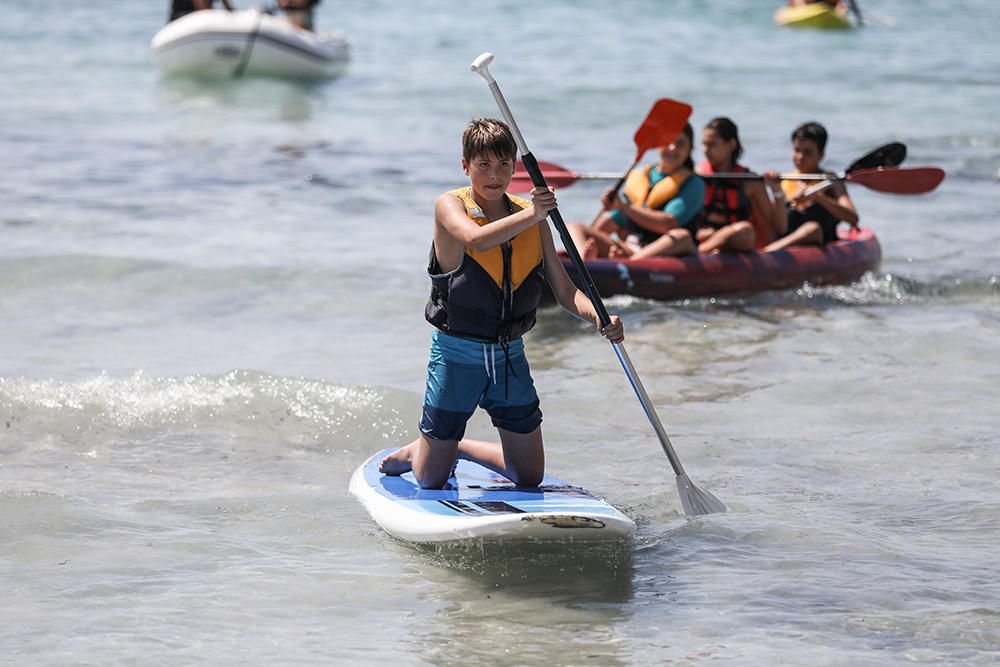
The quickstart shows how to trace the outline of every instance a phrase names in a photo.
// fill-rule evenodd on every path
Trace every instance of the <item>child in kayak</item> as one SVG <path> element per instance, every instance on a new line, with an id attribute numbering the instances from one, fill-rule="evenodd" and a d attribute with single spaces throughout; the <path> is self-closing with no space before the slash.
<path id="1" fill-rule="evenodd" d="M 209 10 L 213 8 L 214 0 L 172 0 L 168 21 L 169 22 L 176 20 L 181 17 L 196 11 Z M 221 3 L 227 11 L 234 11 L 228 0 L 222 0 Z"/>
<path id="2" fill-rule="evenodd" d="M 659 163 L 630 171 L 619 197 L 611 189 L 602 196 L 604 211 L 589 228 L 577 223 L 569 223 L 568 230 L 584 259 L 600 257 L 629 257 L 635 259 L 659 256 L 680 256 L 695 253 L 694 222 L 703 205 L 705 190 L 704 181 L 694 173 L 691 155 L 693 148 L 693 129 L 688 123 L 681 134 L 670 144 L 661 148 Z"/>
<path id="3" fill-rule="evenodd" d="M 314 18 L 315 6 L 319 4 L 320 0 L 278 0 L 277 4 L 277 8 L 283 11 L 290 22 L 302 29 L 312 31 L 315 29 L 315 22 Z"/>
<path id="4" fill-rule="evenodd" d="M 435 202 L 435 228 L 428 269 L 432 286 L 424 317 L 434 326 L 419 438 L 385 458 L 379 468 L 386 475 L 399 475 L 411 470 L 422 488 L 441 488 L 450 476 L 456 457 L 475 461 L 524 486 L 537 486 L 545 475 L 539 402 L 524 352 L 522 335 L 533 327 L 544 279 L 562 307 L 576 317 L 594 322 L 604 337 L 615 343 L 624 339 L 622 322 L 615 315 L 604 329 L 589 299 L 574 286 L 557 254 L 545 216 L 557 206 L 555 194 L 548 188 L 533 188 L 530 201 L 505 194 L 514 171 L 517 148 L 509 128 L 497 119 L 482 119 L 471 122 L 464 131 L 462 167 L 470 179 L 470 186 L 441 194 Z M 487 411 L 500 434 L 500 444 L 463 439 L 466 424 L 478 405 Z"/>
<path id="5" fill-rule="evenodd" d="M 843 0 L 788 0 L 787 4 L 792 7 L 799 6 L 803 6 L 811 4 L 824 4 L 839 13 L 846 13 L 847 7 Z"/>
<path id="6" fill-rule="evenodd" d="M 826 188 L 812 194 L 807 193 L 810 181 L 781 180 L 782 199 L 787 196 L 787 235 L 765 246 L 764 250 L 768 252 L 800 245 L 823 245 L 837 240 L 837 227 L 842 220 L 854 227 L 858 225 L 859 217 L 844 185 L 836 181 Z M 808 122 L 797 128 L 792 134 L 794 173 L 807 174 L 826 173 L 821 166 L 827 140 L 827 131 L 820 123 Z M 777 172 L 769 172 L 764 176 L 773 179 L 779 178 Z"/>
<path id="7" fill-rule="evenodd" d="M 707 178 L 704 205 L 698 217 L 696 239 L 700 252 L 727 251 L 744 252 L 763 247 L 785 233 L 786 219 L 782 206 L 774 206 L 767 190 L 777 188 L 777 181 L 709 178 L 712 174 L 727 173 L 750 173 L 749 169 L 737 163 L 743 151 L 736 124 L 727 117 L 716 117 L 704 127 L 702 144 L 705 158 L 698 166 L 698 173 Z"/>

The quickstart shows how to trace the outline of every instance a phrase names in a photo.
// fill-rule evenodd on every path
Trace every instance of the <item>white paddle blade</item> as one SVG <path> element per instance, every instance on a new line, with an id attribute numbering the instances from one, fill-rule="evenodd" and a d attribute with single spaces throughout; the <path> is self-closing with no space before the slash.
<path id="1" fill-rule="evenodd" d="M 701 490 L 692 483 L 685 472 L 677 476 L 678 491 L 685 514 L 692 516 L 726 512 L 726 505 L 709 492 Z"/>
<path id="2" fill-rule="evenodd" d="M 494 55 L 488 52 L 484 52 L 474 60 L 470 67 L 471 71 L 479 74 L 490 84 L 494 83 L 494 79 L 488 69 L 489 64 L 493 61 Z"/>

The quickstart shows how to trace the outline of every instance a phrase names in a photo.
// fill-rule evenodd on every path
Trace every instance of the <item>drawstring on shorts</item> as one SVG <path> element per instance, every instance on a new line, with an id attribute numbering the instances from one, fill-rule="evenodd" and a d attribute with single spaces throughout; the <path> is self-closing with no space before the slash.
<path id="1" fill-rule="evenodd" d="M 490 343 L 483 343 L 483 349 L 484 365 L 488 378 L 491 378 L 494 386 L 497 382 L 496 372 L 495 353 L 496 344 Z M 517 377 L 512 365 L 509 354 L 509 342 L 505 339 L 501 339 L 500 344 L 504 357 L 504 367 L 505 375 L 504 380 L 505 396 L 505 400 L 509 398 L 509 374 L 513 374 L 516 379 Z M 487 354 L 487 347 L 489 351 Z"/>

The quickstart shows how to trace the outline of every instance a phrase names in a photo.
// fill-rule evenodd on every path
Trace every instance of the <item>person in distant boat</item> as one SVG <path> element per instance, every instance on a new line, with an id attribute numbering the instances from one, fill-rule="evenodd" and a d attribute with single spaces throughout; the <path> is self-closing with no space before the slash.
<path id="1" fill-rule="evenodd" d="M 811 4 L 825 4 L 839 12 L 846 12 L 847 8 L 842 0 L 788 0 L 788 6 L 803 6 Z"/>
<path id="2" fill-rule="evenodd" d="M 172 0 L 169 21 L 173 21 L 185 15 L 192 13 L 196 11 L 212 9 L 215 0 Z M 230 4 L 229 0 L 221 0 L 223 6 L 229 11 L 234 11 L 234 9 Z"/>
<path id="3" fill-rule="evenodd" d="M 525 355 L 522 337 L 534 324 L 544 280 L 564 309 L 580 319 L 594 322 L 603 336 L 616 343 L 624 339 L 624 329 L 617 315 L 603 329 L 591 301 L 574 286 L 558 256 L 545 216 L 558 204 L 550 188 L 533 188 L 530 201 L 505 194 L 514 172 L 517 148 L 509 127 L 497 119 L 473 120 L 464 131 L 462 165 L 471 185 L 439 195 L 435 203 L 435 224 L 428 269 L 432 285 L 424 317 L 434 326 L 418 439 L 387 456 L 380 464 L 381 473 L 397 476 L 412 470 L 421 488 L 440 488 L 447 482 L 457 457 L 482 464 L 522 486 L 537 486 L 545 476 L 539 401 Z M 500 434 L 500 444 L 464 439 L 466 424 L 478 406 L 487 411 Z"/>
<path id="4" fill-rule="evenodd" d="M 787 234 L 766 246 L 764 251 L 773 251 L 800 245 L 823 245 L 837 240 L 837 228 L 840 222 L 846 222 L 855 228 L 858 224 L 859 217 L 843 183 L 835 181 L 829 186 L 812 194 L 808 193 L 811 182 L 790 179 L 781 181 L 780 203 L 787 197 Z M 794 130 L 792 134 L 794 173 L 805 174 L 827 173 L 820 165 L 823 158 L 828 137 L 826 129 L 818 122 L 807 122 Z M 775 179 L 779 177 L 777 172 L 767 172 L 764 177 Z"/>
<path id="5" fill-rule="evenodd" d="M 314 31 L 314 7 L 320 3 L 320 0 L 278 0 L 277 7 L 285 13 L 288 19 L 296 26 L 306 30 Z"/>
<path id="6" fill-rule="evenodd" d="M 705 197 L 705 182 L 694 173 L 691 155 L 693 148 L 693 129 L 688 123 L 679 136 L 669 145 L 660 148 L 659 163 L 632 170 L 628 175 L 619 197 L 611 189 L 602 196 L 604 211 L 589 228 L 579 223 L 570 223 L 567 228 L 580 253 L 587 259 L 599 257 L 629 257 L 635 259 L 659 256 L 681 256 L 696 252 L 695 225 Z"/>
<path id="7" fill-rule="evenodd" d="M 783 206 L 775 206 L 772 202 L 774 195 L 768 189 L 778 189 L 777 181 L 706 178 L 704 206 L 698 216 L 696 239 L 700 252 L 727 251 L 744 252 L 763 247 L 785 233 L 786 221 Z M 702 143 L 705 159 L 698 165 L 697 172 L 703 176 L 724 173 L 750 173 L 749 169 L 737 163 L 743 151 L 736 124 L 728 117 L 718 117 L 711 120 L 703 130 Z"/>

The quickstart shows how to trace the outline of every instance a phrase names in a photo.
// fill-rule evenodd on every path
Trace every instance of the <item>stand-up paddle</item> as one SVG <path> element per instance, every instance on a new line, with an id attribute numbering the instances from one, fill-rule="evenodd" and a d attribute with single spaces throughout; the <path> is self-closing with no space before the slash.
<path id="1" fill-rule="evenodd" d="M 676 475 L 680 500 L 687 515 L 697 515 L 726 511 L 725 505 L 713 495 L 696 487 L 685 472 L 654 409 L 650 400 L 622 344 L 611 343 Z M 504 119 L 511 131 L 521 155 L 521 159 L 536 186 L 548 187 L 537 161 L 528 148 L 497 83 L 487 68 L 495 56 L 489 53 L 482 53 L 472 64 L 470 69 L 485 79 Z M 610 318 L 591 277 L 571 238 L 559 211 L 556 207 L 549 212 L 549 217 L 559 233 L 566 250 L 582 279 L 584 291 L 593 304 L 603 327 L 610 323 Z M 663 128 L 655 122 L 647 132 L 645 124 L 636 135 L 636 143 L 639 150 L 636 163 L 640 160 L 646 148 L 662 145 Z M 666 103 L 672 110 L 683 104 L 670 100 L 659 100 L 650 113 L 651 117 L 657 114 L 657 104 Z M 687 120 L 686 114 L 673 136 L 679 134 Z M 655 133 L 656 139 L 654 144 L 647 143 Z M 670 112 L 672 117 L 681 115 Z"/>

